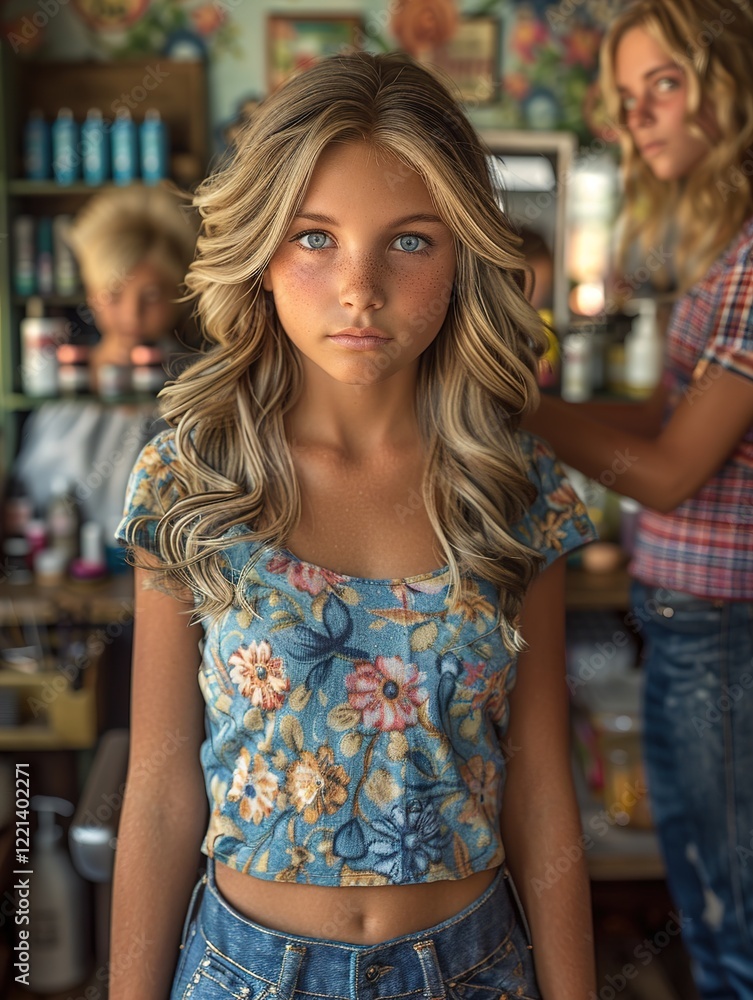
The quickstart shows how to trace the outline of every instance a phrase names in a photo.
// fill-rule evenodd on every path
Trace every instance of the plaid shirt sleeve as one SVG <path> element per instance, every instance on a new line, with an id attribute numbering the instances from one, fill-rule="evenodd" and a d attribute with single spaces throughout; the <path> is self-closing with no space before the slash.
<path id="1" fill-rule="evenodd" d="M 704 361 L 717 364 L 724 368 L 753 380 L 753 255 L 749 247 L 726 272 L 715 325 L 704 350 L 703 357 Z"/>

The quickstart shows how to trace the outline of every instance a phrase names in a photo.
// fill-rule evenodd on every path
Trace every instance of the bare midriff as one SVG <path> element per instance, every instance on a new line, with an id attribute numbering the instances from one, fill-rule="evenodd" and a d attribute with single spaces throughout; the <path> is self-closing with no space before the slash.
<path id="1" fill-rule="evenodd" d="M 263 880 L 231 868 L 217 860 L 215 867 L 215 877 L 218 890 L 228 903 L 239 913 L 262 926 L 287 933 L 357 944 L 376 944 L 395 937 L 427 929 L 455 915 L 479 897 L 493 881 L 498 869 L 488 869 L 457 880 L 444 880 L 408 885 L 349 886 L 327 886 Z"/>

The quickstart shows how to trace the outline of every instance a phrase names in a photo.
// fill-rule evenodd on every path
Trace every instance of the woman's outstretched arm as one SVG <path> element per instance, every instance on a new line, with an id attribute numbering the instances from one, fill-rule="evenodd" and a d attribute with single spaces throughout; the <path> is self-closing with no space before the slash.
<path id="1" fill-rule="evenodd" d="M 189 626 L 185 603 L 147 586 L 153 575 L 146 569 L 135 571 L 135 612 L 129 766 L 115 860 L 109 976 L 109 1000 L 167 1000 L 178 955 L 182 925 L 201 859 L 200 844 L 208 821 L 208 808 L 199 759 L 199 747 L 204 735 L 203 700 L 197 681 L 201 625 Z M 150 557 L 141 550 L 143 560 Z"/>
<path id="2" fill-rule="evenodd" d="M 522 422 L 524 427 L 549 441 L 557 455 L 566 463 L 597 480 L 610 472 L 609 483 L 616 492 L 633 498 L 645 506 L 661 512 L 668 512 L 696 493 L 722 466 L 753 422 L 753 380 L 712 363 L 691 385 L 658 435 L 651 439 L 613 427 L 594 419 L 576 403 L 569 403 L 555 397 L 542 395 L 540 408 Z"/>
<path id="3" fill-rule="evenodd" d="M 565 557 L 559 557 L 534 580 L 524 600 L 520 629 L 530 647 L 518 656 L 516 685 L 510 695 L 510 723 L 505 742 L 508 772 L 504 791 L 501 830 L 507 861 L 530 925 L 537 980 L 544 1000 L 579 1000 L 596 993 L 590 889 L 583 847 L 582 829 L 571 770 L 569 704 L 565 670 Z"/>

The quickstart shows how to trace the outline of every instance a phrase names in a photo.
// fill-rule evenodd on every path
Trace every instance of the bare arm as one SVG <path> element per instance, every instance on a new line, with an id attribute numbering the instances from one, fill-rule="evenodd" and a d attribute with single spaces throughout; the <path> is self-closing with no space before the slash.
<path id="1" fill-rule="evenodd" d="M 634 402 L 623 400 L 591 400 L 576 404 L 580 412 L 591 419 L 617 429 L 624 430 L 646 438 L 654 438 L 660 433 L 667 392 L 666 388 L 660 383 L 648 399 Z"/>
<path id="2" fill-rule="evenodd" d="M 590 889 L 582 845 L 582 828 L 572 777 L 569 741 L 569 707 L 565 677 L 565 621 L 564 598 L 566 560 L 560 557 L 534 580 L 525 598 L 520 628 L 530 647 L 519 655 L 517 682 L 510 696 L 510 710 L 508 774 L 504 792 L 501 830 L 508 863 L 530 925 L 537 979 L 544 1000 L 579 1000 L 596 993 Z"/>
<path id="3" fill-rule="evenodd" d="M 711 364 L 699 379 L 693 383 L 660 433 L 653 440 L 609 426 L 588 416 L 579 403 L 572 404 L 555 397 L 542 395 L 540 408 L 523 422 L 526 428 L 548 440 L 561 460 L 600 482 L 606 473 L 611 473 L 608 485 L 620 494 L 631 497 L 657 511 L 668 512 L 693 495 L 719 470 L 753 422 L 753 380 Z"/>
<path id="4" fill-rule="evenodd" d="M 197 681 L 201 625 L 188 626 L 188 617 L 178 613 L 190 605 L 142 585 L 151 578 L 148 570 L 135 570 L 135 618 L 129 766 L 115 862 L 110 960 L 109 1000 L 167 1000 L 179 948 L 180 932 L 201 857 L 200 844 L 206 827 L 208 810 L 199 760 L 199 748 L 203 735 L 203 701 Z"/>

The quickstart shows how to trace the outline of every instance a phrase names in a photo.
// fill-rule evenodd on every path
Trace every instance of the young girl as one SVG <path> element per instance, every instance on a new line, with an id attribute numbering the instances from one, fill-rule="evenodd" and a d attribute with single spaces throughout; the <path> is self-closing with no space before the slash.
<path id="1" fill-rule="evenodd" d="M 753 998 L 753 781 L 753 675 L 753 325 L 753 193 L 750 180 L 753 149 L 753 87 L 750 70 L 753 47 L 753 16 L 750 5 L 709 0 L 640 0 L 621 13 L 603 42 L 603 82 L 613 118 L 622 122 L 628 242 L 642 232 L 644 248 L 669 246 L 680 289 L 666 334 L 666 365 L 663 380 L 651 399 L 642 404 L 568 404 L 549 396 L 525 425 L 546 437 L 565 461 L 597 479 L 621 458 L 615 490 L 644 504 L 631 563 L 633 612 L 646 638 L 645 751 L 652 806 L 674 900 L 683 915 L 684 938 L 693 960 L 698 987 L 703 998 Z"/>
<path id="2" fill-rule="evenodd" d="M 406 57 L 356 54 L 324 60 L 264 100 L 227 162 L 196 193 L 203 224 L 188 280 L 209 342 L 206 353 L 163 392 L 166 429 L 145 448 L 134 468 L 118 537 L 134 547 L 137 570 L 131 757 L 117 856 L 112 936 L 111 1000 L 240 997 L 514 997 L 581 1000 L 594 988 L 589 892 L 570 768 L 563 647 L 565 554 L 597 535 L 546 443 L 518 429 L 519 417 L 537 403 L 536 368 L 545 337 L 523 293 L 523 260 L 492 192 L 484 149 L 459 107 L 438 80 Z M 189 902 L 200 847 L 207 861 Z"/>

